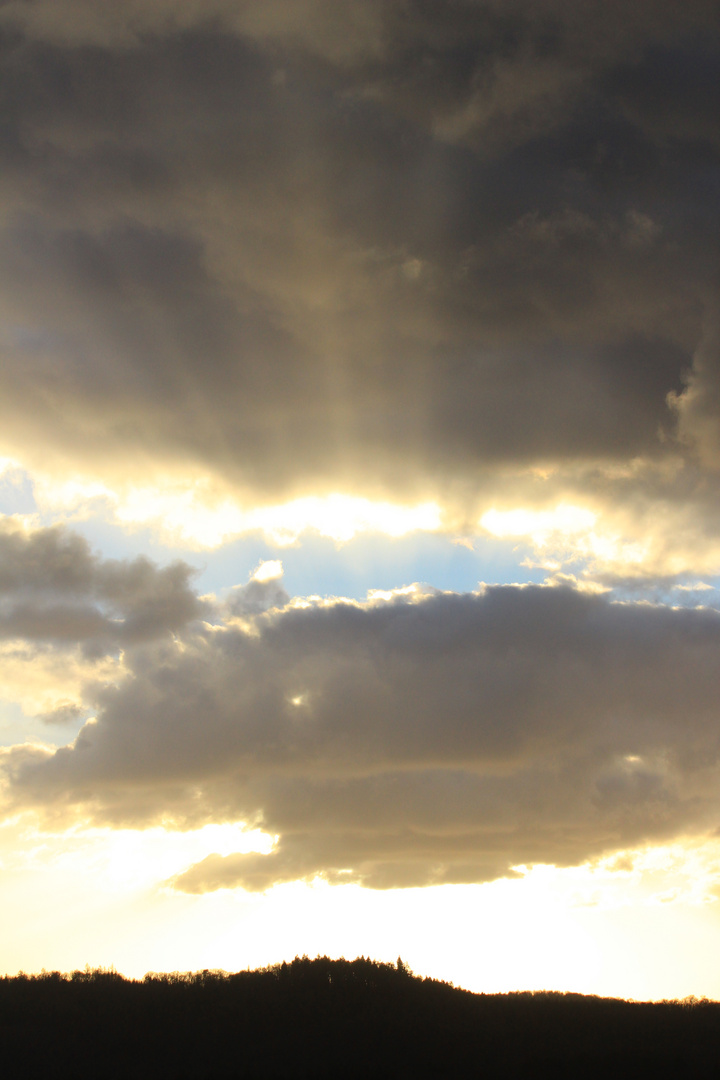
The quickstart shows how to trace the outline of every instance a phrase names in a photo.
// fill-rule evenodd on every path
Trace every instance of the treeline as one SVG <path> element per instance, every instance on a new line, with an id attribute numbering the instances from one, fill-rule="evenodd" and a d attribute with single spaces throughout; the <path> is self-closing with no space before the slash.
<path id="1" fill-rule="evenodd" d="M 257 971 L 149 974 L 139 982 L 105 969 L 11 977 L 0 980 L 0 1040 L 4 1076 L 73 1080 L 116 1078 L 185 1080 L 274 1077 L 490 1077 L 506 1078 L 664 1077 L 717 1077 L 720 1073 L 720 1004 L 703 1000 L 652 1004 L 550 992 L 479 996 L 436 980 L 416 978 L 400 960 L 394 965 L 359 958 L 353 961 L 305 957 Z"/>

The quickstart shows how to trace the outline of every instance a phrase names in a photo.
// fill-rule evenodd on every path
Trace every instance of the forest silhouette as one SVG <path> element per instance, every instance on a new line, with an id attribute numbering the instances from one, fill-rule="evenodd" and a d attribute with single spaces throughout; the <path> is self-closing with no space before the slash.
<path id="1" fill-rule="evenodd" d="M 355 960 L 297 957 L 292 961 L 252 971 L 148 974 L 141 980 L 130 980 L 109 969 L 5 977 L 0 982 L 0 1034 L 5 1076 L 56 1078 L 152 1078 L 359 1077 L 717 1077 L 720 1060 L 720 1003 L 694 999 L 646 1003 L 546 991 L 479 995 L 433 979 L 415 977 L 399 957 L 396 965 L 359 958 Z"/>

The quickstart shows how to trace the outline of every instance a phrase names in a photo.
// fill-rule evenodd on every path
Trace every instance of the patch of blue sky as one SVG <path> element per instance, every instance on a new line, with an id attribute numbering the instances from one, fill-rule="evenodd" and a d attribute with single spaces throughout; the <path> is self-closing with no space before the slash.
<path id="1" fill-rule="evenodd" d="M 472 551 L 443 535 L 417 532 L 393 540 L 384 535 L 362 534 L 343 544 L 312 534 L 305 534 L 299 543 L 289 548 L 279 549 L 266 545 L 259 558 L 281 558 L 284 568 L 284 586 L 291 595 L 340 596 L 363 600 L 371 589 L 390 590 L 419 582 L 439 589 L 463 592 L 474 591 L 480 582 L 543 581 L 546 571 L 521 566 L 528 549 L 490 538 L 475 539 Z M 209 558 L 199 581 L 202 587 L 216 592 L 225 585 L 242 582 L 251 550 L 246 539 L 229 544 Z"/>

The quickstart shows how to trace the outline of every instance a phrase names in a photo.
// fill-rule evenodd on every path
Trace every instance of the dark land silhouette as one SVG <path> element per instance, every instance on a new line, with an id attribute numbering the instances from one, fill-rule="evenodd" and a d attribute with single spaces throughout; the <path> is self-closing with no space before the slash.
<path id="1" fill-rule="evenodd" d="M 399 959 L 396 965 L 359 958 L 352 961 L 305 957 L 256 971 L 149 974 L 137 981 L 103 969 L 2 978 L 0 982 L 0 1035 L 4 1076 L 11 1078 L 157 1078 L 354 1077 L 714 1077 L 720 1076 L 720 1003 L 698 1000 L 643 1003 L 555 992 L 521 992 L 502 995 L 474 994 L 433 979 L 415 977 Z"/>

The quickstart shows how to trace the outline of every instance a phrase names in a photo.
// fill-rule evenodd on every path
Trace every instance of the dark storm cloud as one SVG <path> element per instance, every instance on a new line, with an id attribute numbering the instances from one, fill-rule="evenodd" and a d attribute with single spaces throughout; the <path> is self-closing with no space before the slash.
<path id="1" fill-rule="evenodd" d="M 665 403 L 668 393 L 680 393 L 700 338 L 705 297 L 717 287 L 718 245 L 717 31 L 714 5 L 454 2 L 270 3 L 121 3 L 108 7 L 69 1 L 4 5 L 0 46 L 3 92 L 0 306 L 3 316 L 2 430 L 7 449 L 33 464 L 135 480 L 175 468 L 204 469 L 258 500 L 318 490 L 448 495 L 450 480 L 467 496 L 487 467 L 616 460 L 665 454 L 678 418 Z"/>
<path id="2" fill-rule="evenodd" d="M 93 553 L 84 538 L 58 527 L 29 532 L 6 525 L 0 526 L 0 638 L 21 639 L 63 647 L 81 645 L 88 656 L 96 656 L 162 637 L 179 630 L 209 610 L 189 586 L 192 569 L 180 561 L 161 569 L 143 556 L 134 560 L 105 560 Z"/>
<path id="3" fill-rule="evenodd" d="M 514 865 L 547 862 L 568 865 L 630 846 L 712 830 L 717 820 L 720 737 L 717 702 L 720 620 L 717 612 L 613 603 L 564 588 L 494 587 L 481 594 L 432 594 L 380 603 L 290 607 L 258 616 L 253 628 L 215 627 L 173 644 L 149 646 L 133 653 L 131 674 L 115 688 L 98 692 L 98 719 L 84 726 L 75 744 L 52 753 L 20 746 L 4 752 L 9 803 L 121 826 L 174 821 L 180 828 L 212 821 L 246 820 L 280 837 L 269 856 L 212 856 L 180 877 L 178 887 L 196 891 L 236 885 L 254 889 L 313 874 L 380 887 L 483 880 L 503 875 Z"/>

